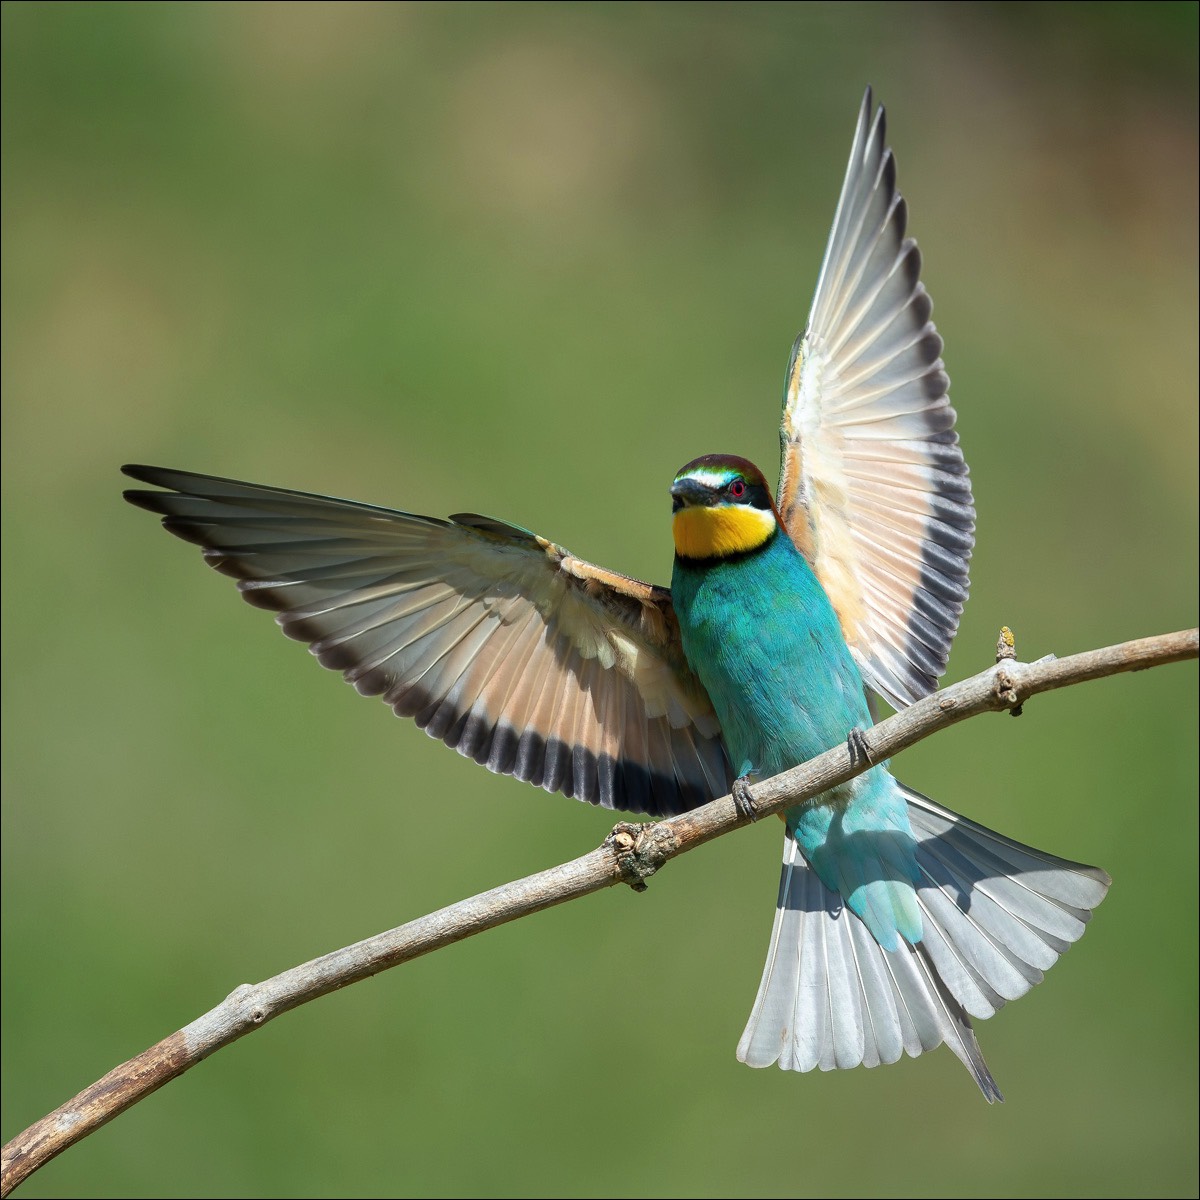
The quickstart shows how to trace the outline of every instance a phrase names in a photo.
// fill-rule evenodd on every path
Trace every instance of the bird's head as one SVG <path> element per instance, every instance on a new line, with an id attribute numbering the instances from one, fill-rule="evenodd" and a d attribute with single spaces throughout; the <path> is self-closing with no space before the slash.
<path id="1" fill-rule="evenodd" d="M 671 488 L 673 507 L 673 533 L 677 556 L 692 560 L 713 560 L 743 554 L 763 546 L 778 528 L 776 513 L 764 476 L 752 463 L 740 457 L 725 455 L 707 455 L 689 462 L 677 473 Z"/>

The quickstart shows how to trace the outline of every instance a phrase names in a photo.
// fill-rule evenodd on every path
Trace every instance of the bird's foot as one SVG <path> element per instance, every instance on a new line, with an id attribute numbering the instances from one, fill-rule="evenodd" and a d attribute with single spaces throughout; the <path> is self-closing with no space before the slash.
<path id="1" fill-rule="evenodd" d="M 860 727 L 855 727 L 850 730 L 847 739 L 847 746 L 853 765 L 863 763 L 872 764 L 874 760 L 865 732 Z"/>
<path id="2" fill-rule="evenodd" d="M 734 780 L 731 790 L 736 809 L 740 816 L 748 818 L 752 821 L 757 820 L 757 811 L 750 793 L 749 776 L 743 775 Z"/>

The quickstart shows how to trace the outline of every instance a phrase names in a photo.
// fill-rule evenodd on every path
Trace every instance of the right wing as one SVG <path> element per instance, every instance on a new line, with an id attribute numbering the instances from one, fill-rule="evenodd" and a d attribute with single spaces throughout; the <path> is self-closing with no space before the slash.
<path id="1" fill-rule="evenodd" d="M 165 529 L 202 547 L 208 565 L 235 578 L 247 602 L 273 611 L 287 636 L 306 642 L 323 666 L 337 670 L 364 695 L 380 695 L 394 710 L 489 769 L 607 808 L 663 815 L 684 811 L 728 792 L 732 779 L 715 711 L 684 657 L 669 592 L 586 563 L 545 539 L 490 518 L 461 513 L 447 521 L 316 495 L 147 466 L 125 466 L 125 474 L 166 491 L 127 490 L 128 501 L 162 516 Z"/>

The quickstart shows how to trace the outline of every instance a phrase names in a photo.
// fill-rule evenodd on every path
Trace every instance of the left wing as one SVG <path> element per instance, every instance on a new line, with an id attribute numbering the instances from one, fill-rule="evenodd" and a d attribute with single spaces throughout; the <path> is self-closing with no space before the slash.
<path id="1" fill-rule="evenodd" d="M 898 708 L 932 691 L 944 670 L 968 590 L 967 566 L 973 545 L 974 509 L 967 468 L 958 444 L 941 355 L 942 341 L 929 317 L 933 306 L 919 278 L 921 258 L 915 242 L 905 236 L 907 208 L 895 185 L 895 163 L 886 141 L 883 108 L 873 114 L 869 88 L 863 101 L 845 179 L 806 330 L 793 349 L 788 367 L 781 434 L 782 458 L 778 505 L 792 540 L 808 558 L 840 617 L 843 633 L 868 685 Z"/>
<path id="2" fill-rule="evenodd" d="M 728 792 L 732 776 L 710 699 L 684 658 L 669 592 L 594 566 L 526 530 L 468 513 L 442 520 L 326 497 L 153 467 L 126 466 L 126 475 L 167 490 L 125 492 L 128 501 L 161 515 L 167 530 L 202 547 L 208 564 L 235 579 L 246 601 L 273 611 L 287 636 L 306 642 L 323 666 L 338 670 L 364 695 L 379 695 L 399 714 L 490 769 L 603 807 L 665 815 L 686 810 Z"/>

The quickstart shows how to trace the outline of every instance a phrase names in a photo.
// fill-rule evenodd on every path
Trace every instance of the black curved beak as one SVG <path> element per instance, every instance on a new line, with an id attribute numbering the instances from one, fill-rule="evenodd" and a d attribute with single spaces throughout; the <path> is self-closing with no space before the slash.
<path id="1" fill-rule="evenodd" d="M 684 506 L 706 506 L 711 504 L 713 499 L 713 490 L 690 477 L 685 477 L 674 482 L 670 490 L 673 500 L 672 511 L 676 512 Z"/>

